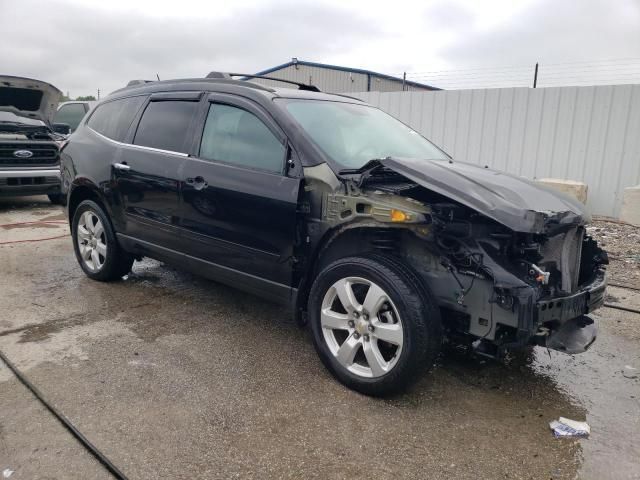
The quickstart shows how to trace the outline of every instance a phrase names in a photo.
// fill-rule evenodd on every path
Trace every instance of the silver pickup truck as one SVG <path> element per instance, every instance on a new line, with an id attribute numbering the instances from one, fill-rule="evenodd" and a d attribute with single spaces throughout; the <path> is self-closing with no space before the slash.
<path id="1" fill-rule="evenodd" d="M 69 131 L 69 125 L 53 124 L 52 120 L 57 110 L 58 105 L 63 93 L 55 87 L 45 82 L 27 78 L 0 75 L 0 196 L 37 195 L 46 194 L 53 203 L 63 203 L 60 188 L 59 150 Z"/>

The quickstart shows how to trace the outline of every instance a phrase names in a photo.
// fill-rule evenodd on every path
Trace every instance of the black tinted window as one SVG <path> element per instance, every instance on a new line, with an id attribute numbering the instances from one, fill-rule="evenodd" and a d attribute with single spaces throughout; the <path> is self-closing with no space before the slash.
<path id="1" fill-rule="evenodd" d="M 98 106 L 88 121 L 87 125 L 94 130 L 114 140 L 123 141 L 136 113 L 146 98 L 142 96 L 137 96 L 108 102 Z"/>
<path id="2" fill-rule="evenodd" d="M 178 152 L 187 153 L 187 139 L 190 122 L 198 106 L 198 102 L 180 101 L 158 101 L 149 103 L 139 123 L 133 144 Z"/>
<path id="3" fill-rule="evenodd" d="M 200 156 L 205 159 L 216 160 L 243 166 L 276 172 L 282 172 L 285 150 L 284 146 L 260 119 L 248 111 L 228 105 L 214 104 L 210 108 L 204 129 L 200 152 Z"/>
<path id="4" fill-rule="evenodd" d="M 75 130 L 84 116 L 86 112 L 83 104 L 78 103 L 62 105 L 57 112 L 53 123 L 61 123 L 69 125 L 71 132 Z"/>

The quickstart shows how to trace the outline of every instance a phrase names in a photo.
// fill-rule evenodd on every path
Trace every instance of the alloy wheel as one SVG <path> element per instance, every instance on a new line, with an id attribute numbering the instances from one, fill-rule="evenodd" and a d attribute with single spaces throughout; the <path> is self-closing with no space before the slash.
<path id="1" fill-rule="evenodd" d="M 98 216 L 92 211 L 85 211 L 80 218 L 77 227 L 77 236 L 79 253 L 86 267 L 93 272 L 97 272 L 103 267 L 106 260 L 107 252 L 106 234 L 102 223 Z"/>
<path id="2" fill-rule="evenodd" d="M 322 303 L 320 319 L 324 340 L 330 351 L 340 364 L 350 372 L 361 377 L 372 378 L 383 376 L 394 368 L 402 351 L 403 341 L 403 325 L 397 309 L 386 292 L 376 283 L 360 277 L 347 277 L 337 281 L 327 290 Z"/>

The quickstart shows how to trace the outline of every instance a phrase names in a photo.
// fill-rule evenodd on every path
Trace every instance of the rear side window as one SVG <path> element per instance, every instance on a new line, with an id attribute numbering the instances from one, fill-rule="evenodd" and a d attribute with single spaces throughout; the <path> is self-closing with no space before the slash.
<path id="1" fill-rule="evenodd" d="M 188 142 L 189 126 L 199 104 L 193 101 L 155 101 L 148 104 L 140 121 L 135 135 L 134 144 L 142 146 L 183 153 L 188 153 Z"/>
<path id="2" fill-rule="evenodd" d="M 212 104 L 210 108 L 204 128 L 200 151 L 200 157 L 206 159 L 220 161 L 246 167 L 264 170 L 277 173 L 282 172 L 285 153 L 285 147 L 261 120 L 253 114 L 240 108 L 222 104 Z"/>
<path id="3" fill-rule="evenodd" d="M 99 105 L 89 119 L 87 125 L 94 130 L 107 137 L 120 142 L 124 141 L 127 132 L 139 108 L 140 108 L 146 97 L 142 96 L 136 96 L 112 101 Z"/>
<path id="4" fill-rule="evenodd" d="M 53 123 L 61 123 L 69 125 L 71 132 L 75 130 L 84 116 L 86 112 L 83 104 L 78 103 L 62 105 L 57 112 Z"/>

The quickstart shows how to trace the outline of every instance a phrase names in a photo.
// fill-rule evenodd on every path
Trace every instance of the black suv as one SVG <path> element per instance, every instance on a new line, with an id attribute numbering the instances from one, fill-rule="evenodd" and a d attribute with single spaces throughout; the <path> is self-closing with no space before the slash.
<path id="1" fill-rule="evenodd" d="M 116 280 L 129 272 L 135 259 L 147 256 L 182 267 L 266 298 L 290 305 L 298 321 L 309 324 L 322 363 L 343 383 L 366 394 L 379 395 L 403 389 L 425 367 L 431 366 L 445 337 L 486 356 L 500 357 L 513 348 L 536 344 L 572 353 L 583 351 L 595 340 L 596 325 L 586 314 L 603 304 L 607 256 L 584 231 L 589 217 L 578 201 L 523 179 L 454 160 L 415 131 L 380 110 L 353 98 L 322 93 L 312 86 L 299 84 L 297 89 L 272 88 L 214 73 L 203 79 L 137 82 L 113 93 L 82 122 L 62 152 L 62 176 L 77 261 L 88 277 L 102 281 Z"/>

